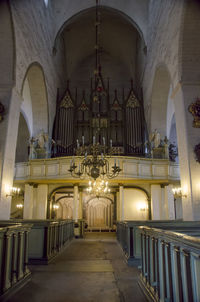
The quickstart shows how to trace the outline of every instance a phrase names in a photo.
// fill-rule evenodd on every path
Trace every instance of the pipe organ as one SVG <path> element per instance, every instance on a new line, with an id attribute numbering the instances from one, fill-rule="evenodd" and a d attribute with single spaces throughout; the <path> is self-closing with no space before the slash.
<path id="1" fill-rule="evenodd" d="M 52 139 L 57 143 L 52 156 L 56 157 L 74 155 L 77 143 L 77 139 L 81 143 L 83 136 L 85 145 L 91 144 L 94 136 L 97 142 L 103 144 L 103 139 L 104 137 L 107 145 L 111 142 L 113 147 L 116 147 L 116 155 L 144 156 L 145 123 L 143 105 L 142 101 L 139 99 L 134 91 L 132 83 L 128 97 L 123 93 L 121 98 L 118 97 L 117 89 L 115 90 L 114 97 L 110 98 L 109 84 L 109 80 L 106 89 L 103 80 L 100 74 L 93 87 L 92 79 L 91 84 L 90 96 L 86 99 L 86 94 L 84 90 L 82 96 L 78 98 L 77 95 L 77 89 L 73 98 L 68 85 L 65 94 L 61 99 L 57 101 L 57 106 Z"/>

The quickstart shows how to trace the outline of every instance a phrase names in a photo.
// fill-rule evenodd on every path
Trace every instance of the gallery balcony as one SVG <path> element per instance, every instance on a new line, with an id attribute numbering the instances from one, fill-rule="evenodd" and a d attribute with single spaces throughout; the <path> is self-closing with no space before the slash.
<path id="1" fill-rule="evenodd" d="M 147 181 L 161 182 L 159 181 L 168 182 L 175 182 L 179 181 L 180 177 L 179 172 L 179 164 L 170 161 L 166 159 L 160 159 L 140 158 L 123 156 L 117 157 L 113 156 L 108 159 L 112 167 L 116 158 L 119 163 L 119 165 L 122 170 L 119 174 L 114 180 L 116 182 L 121 182 Z M 15 168 L 15 181 L 23 182 L 23 181 L 27 182 L 44 180 L 64 182 L 68 181 L 72 182 L 73 181 L 77 182 L 77 178 L 73 178 L 69 172 L 70 164 L 72 157 L 59 157 L 61 158 L 39 159 L 31 160 L 27 162 L 16 163 Z M 75 156 L 75 161 L 78 161 L 79 157 Z M 85 180 L 79 180 L 80 182 Z"/>

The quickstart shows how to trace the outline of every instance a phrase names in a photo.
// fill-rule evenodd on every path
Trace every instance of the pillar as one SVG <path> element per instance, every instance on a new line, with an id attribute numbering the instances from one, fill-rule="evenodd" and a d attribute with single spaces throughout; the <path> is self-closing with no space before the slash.
<path id="1" fill-rule="evenodd" d="M 117 221 L 120 221 L 120 201 L 118 200 L 120 200 L 119 196 L 119 192 L 117 190 L 116 195 L 116 217 Z"/>
<path id="2" fill-rule="evenodd" d="M 31 186 L 33 186 L 33 219 L 37 219 L 37 192 L 38 184 L 35 183 Z"/>
<path id="3" fill-rule="evenodd" d="M 114 206 L 115 205 L 111 204 L 111 228 L 113 228 L 113 222 L 114 210 Z"/>
<path id="4" fill-rule="evenodd" d="M 13 186 L 13 181 L 15 161 L 15 155 L 17 140 L 20 109 L 22 98 L 18 93 L 15 88 L 12 90 L 12 94 L 7 88 L 0 88 L 1 101 L 4 105 L 6 110 L 6 115 L 5 113 L 4 118 L 0 123 L 0 184 L 0 220 L 6 220 L 10 219 L 11 201 L 11 197 L 6 195 L 10 193 L 9 188 Z"/>
<path id="5" fill-rule="evenodd" d="M 122 221 L 124 220 L 124 189 L 123 185 L 120 185 L 119 188 L 119 220 Z"/>
<path id="6" fill-rule="evenodd" d="M 178 144 L 179 160 L 180 168 L 181 186 L 183 190 L 184 195 L 188 195 L 182 199 L 183 219 L 186 220 L 200 220 L 200 163 L 196 162 L 195 154 L 194 149 L 196 145 L 200 144 L 200 137 L 199 133 L 200 129 L 193 127 L 193 118 L 192 114 L 188 112 L 188 108 L 190 104 L 195 102 L 198 96 L 200 98 L 200 85 L 198 80 L 196 83 L 188 82 L 178 84 L 172 96 L 174 101 L 176 120 L 176 125 Z"/>
<path id="7" fill-rule="evenodd" d="M 175 218 L 175 213 L 174 200 L 174 196 L 172 191 L 173 185 L 167 185 L 169 186 L 165 186 L 165 215 L 165 219 L 170 220 L 174 220 Z"/>
<path id="8" fill-rule="evenodd" d="M 83 193 L 81 189 L 79 192 L 79 206 L 78 215 L 78 219 L 83 219 Z"/>
<path id="9" fill-rule="evenodd" d="M 111 217 L 110 205 L 107 206 L 108 212 L 108 226 L 110 229 Z"/>
<path id="10" fill-rule="evenodd" d="M 163 191 L 160 185 L 159 184 L 157 185 L 151 185 L 151 200 L 152 220 L 160 220 L 162 219 L 161 208 L 161 201 L 163 197 Z"/>
<path id="11" fill-rule="evenodd" d="M 39 184 L 37 188 L 37 198 L 36 215 L 36 219 L 46 219 L 47 215 L 47 207 L 48 189 L 48 185 L 46 184 Z"/>
<path id="12" fill-rule="evenodd" d="M 78 189 L 78 185 L 76 185 L 78 184 L 74 185 L 74 194 L 73 198 L 74 196 L 73 201 L 73 219 L 76 223 L 78 221 L 78 217 L 79 205 L 79 198 L 78 193 L 79 193 Z"/>
<path id="13" fill-rule="evenodd" d="M 33 206 L 34 198 L 33 185 L 27 184 L 25 184 L 25 188 L 24 201 L 23 218 L 26 219 L 32 219 L 33 217 Z"/>

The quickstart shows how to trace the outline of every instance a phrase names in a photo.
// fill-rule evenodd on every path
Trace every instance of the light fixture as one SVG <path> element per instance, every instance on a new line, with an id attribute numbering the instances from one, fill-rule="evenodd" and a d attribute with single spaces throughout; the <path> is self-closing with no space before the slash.
<path id="1" fill-rule="evenodd" d="M 55 204 L 54 203 L 53 208 L 54 210 L 58 210 L 59 209 L 59 205 Z"/>
<path id="2" fill-rule="evenodd" d="M 113 178 L 117 176 L 121 170 L 119 160 L 118 161 L 118 165 L 115 157 L 114 164 L 110 167 L 109 159 L 107 158 L 118 152 L 118 148 L 112 148 L 112 140 L 110 140 L 110 147 L 108 148 L 105 144 L 105 138 L 103 138 L 103 145 L 95 142 L 95 137 L 93 137 L 93 143 L 88 146 L 84 146 L 84 136 L 82 139 L 82 143 L 81 147 L 77 139 L 77 146 L 76 153 L 78 162 L 75 162 L 74 157 L 71 161 L 69 171 L 73 177 L 80 178 L 85 178 L 89 177 L 95 179 L 95 180 L 99 177 L 103 178 L 105 177 L 109 179 Z M 81 161 L 80 159 L 81 156 Z"/>
<path id="3" fill-rule="evenodd" d="M 18 204 L 15 206 L 19 209 L 22 209 L 23 208 L 23 204 L 21 203 L 19 204 Z"/>
<path id="4" fill-rule="evenodd" d="M 148 210 L 148 206 L 145 202 L 141 202 L 137 204 L 139 205 L 137 207 L 139 211 L 143 212 L 147 210 Z"/>
<path id="5" fill-rule="evenodd" d="M 10 197 L 8 196 L 15 197 L 20 195 L 20 193 L 21 189 L 16 187 L 10 187 L 7 189 L 8 193 L 7 195 L 6 193 L 6 197 Z"/>
<path id="6" fill-rule="evenodd" d="M 102 181 L 98 181 L 94 180 L 96 181 L 89 181 L 89 187 L 86 189 L 87 193 L 92 194 L 90 195 L 95 195 L 97 197 L 103 196 L 110 193 L 111 190 L 110 189 L 108 186 L 108 181 L 100 180 Z"/>
<path id="7" fill-rule="evenodd" d="M 173 188 L 172 190 L 174 197 L 174 198 L 178 198 L 187 197 L 187 194 L 182 192 L 182 188 L 180 187 L 175 187 L 177 188 Z"/>
<path id="8" fill-rule="evenodd" d="M 121 170 L 119 164 L 119 160 L 116 164 L 116 160 L 115 158 L 114 163 L 110 168 L 108 157 L 112 155 L 120 155 L 120 148 L 114 148 L 112 145 L 112 138 L 109 145 L 109 138 L 107 142 L 110 147 L 106 146 L 105 138 L 100 131 L 100 125 L 103 120 L 101 116 L 101 112 L 95 112 L 93 119 L 92 119 L 94 123 L 93 128 L 93 141 L 87 146 L 85 146 L 85 142 L 84 135 L 82 137 L 82 146 L 77 138 L 77 149 L 75 150 L 75 154 L 80 157 L 81 156 L 82 158 L 73 159 L 71 162 L 69 171 L 73 177 L 78 178 L 93 178 L 95 181 L 98 177 L 110 179 L 116 177 Z M 99 7 L 99 0 L 96 0 L 96 9 L 95 32 L 95 68 L 94 72 L 95 78 L 95 85 L 94 89 L 92 93 L 92 102 L 101 104 L 102 98 L 107 96 L 107 94 L 103 80 L 101 72 L 101 65 L 100 58 L 101 54 L 100 39 L 100 29 L 101 21 Z M 101 143 L 96 141 L 96 137 L 98 137 L 98 140 L 102 140 Z M 105 119 L 105 124 L 107 128 L 107 119 Z"/>

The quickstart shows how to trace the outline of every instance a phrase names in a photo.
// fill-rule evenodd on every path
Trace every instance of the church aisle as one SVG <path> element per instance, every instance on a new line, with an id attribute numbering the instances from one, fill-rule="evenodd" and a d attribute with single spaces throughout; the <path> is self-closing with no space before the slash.
<path id="1" fill-rule="evenodd" d="M 146 300 L 137 283 L 139 273 L 136 268 L 128 267 L 123 260 L 122 252 L 113 234 L 95 234 L 87 234 L 85 239 L 75 240 L 52 262 L 47 266 L 32 266 L 32 280 L 23 288 L 8 300 L 8 302 L 48 302 L 97 302 L 142 302 Z"/>

